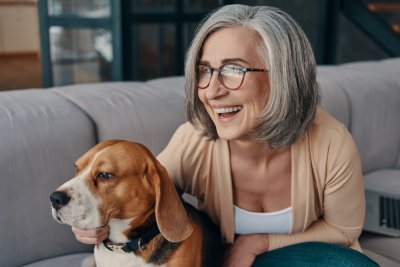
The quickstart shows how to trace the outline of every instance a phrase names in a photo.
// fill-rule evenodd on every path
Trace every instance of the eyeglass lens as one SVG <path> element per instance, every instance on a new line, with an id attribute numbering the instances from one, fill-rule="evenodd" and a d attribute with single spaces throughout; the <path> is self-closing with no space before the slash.
<path id="1" fill-rule="evenodd" d="M 244 73 L 243 69 L 238 66 L 228 64 L 223 66 L 219 69 L 216 68 L 214 69 L 209 66 L 203 65 L 198 65 L 198 88 L 206 88 L 209 84 L 214 71 L 218 71 L 218 77 L 220 81 L 226 88 L 230 89 L 234 89 L 238 88 L 241 84 L 243 79 Z"/>

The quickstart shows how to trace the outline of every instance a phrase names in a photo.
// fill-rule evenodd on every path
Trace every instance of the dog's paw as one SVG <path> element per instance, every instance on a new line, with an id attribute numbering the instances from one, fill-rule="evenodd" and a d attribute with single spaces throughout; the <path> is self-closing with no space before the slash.
<path id="1" fill-rule="evenodd" d="M 81 267 L 96 267 L 96 265 L 94 255 L 91 255 L 86 257 L 82 260 Z"/>

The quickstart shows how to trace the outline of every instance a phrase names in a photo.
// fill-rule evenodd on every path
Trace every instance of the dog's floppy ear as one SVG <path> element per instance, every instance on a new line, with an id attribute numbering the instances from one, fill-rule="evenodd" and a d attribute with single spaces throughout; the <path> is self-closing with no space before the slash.
<path id="1" fill-rule="evenodd" d="M 156 220 L 161 233 L 169 242 L 180 242 L 190 236 L 193 230 L 192 224 L 186 210 L 183 205 L 175 189 L 172 181 L 165 168 L 154 158 L 153 162 L 149 163 L 149 167 L 148 171 L 155 189 L 156 200 L 155 207 Z"/>

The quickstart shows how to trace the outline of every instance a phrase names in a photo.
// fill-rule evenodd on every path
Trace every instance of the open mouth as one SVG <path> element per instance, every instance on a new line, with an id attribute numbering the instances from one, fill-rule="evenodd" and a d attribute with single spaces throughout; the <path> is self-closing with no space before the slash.
<path id="1" fill-rule="evenodd" d="M 223 118 L 228 118 L 233 116 L 237 114 L 243 108 L 240 106 L 233 106 L 235 107 L 218 108 L 214 108 L 214 110 L 218 115 L 218 117 Z"/>

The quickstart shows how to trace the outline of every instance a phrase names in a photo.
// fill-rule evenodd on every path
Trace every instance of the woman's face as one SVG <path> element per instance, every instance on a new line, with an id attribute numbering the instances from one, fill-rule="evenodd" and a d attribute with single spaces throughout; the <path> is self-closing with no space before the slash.
<path id="1" fill-rule="evenodd" d="M 198 89 L 198 95 L 205 107 L 209 115 L 215 124 L 219 138 L 227 140 L 245 140 L 249 139 L 249 133 L 254 128 L 257 115 L 263 110 L 267 102 L 269 90 L 269 85 L 267 72 L 246 72 L 244 78 L 242 85 L 236 90 L 229 90 L 222 85 L 218 78 L 218 73 L 214 72 L 208 87 L 204 89 Z M 242 67 L 263 69 L 264 65 L 256 52 L 256 45 L 258 44 L 259 38 L 255 32 L 242 27 L 236 27 L 222 29 L 211 34 L 206 40 L 203 46 L 203 52 L 201 56 L 200 64 L 209 66 L 213 68 L 219 68 L 226 63 L 238 65 Z"/>

